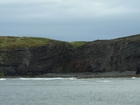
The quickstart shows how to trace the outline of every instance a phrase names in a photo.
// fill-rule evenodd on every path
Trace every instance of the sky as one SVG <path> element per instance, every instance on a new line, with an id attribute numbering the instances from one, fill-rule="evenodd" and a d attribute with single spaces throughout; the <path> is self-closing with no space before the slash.
<path id="1" fill-rule="evenodd" d="M 140 33 L 140 0 L 0 0 L 0 36 L 18 36 L 23 37 L 21 36 L 34 37 L 41 37 L 48 38 L 65 41 L 90 41 L 97 40 L 112 39 Z"/>

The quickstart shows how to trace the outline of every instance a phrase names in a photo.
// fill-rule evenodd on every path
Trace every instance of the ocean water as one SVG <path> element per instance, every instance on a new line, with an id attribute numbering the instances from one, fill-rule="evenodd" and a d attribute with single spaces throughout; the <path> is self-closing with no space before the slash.
<path id="1" fill-rule="evenodd" d="M 12 78 L 1 78 L 0 81 L 0 105 L 140 105 L 140 78 L 136 78 L 134 77 L 132 78 L 94 78 L 86 79 L 66 78 Z"/>

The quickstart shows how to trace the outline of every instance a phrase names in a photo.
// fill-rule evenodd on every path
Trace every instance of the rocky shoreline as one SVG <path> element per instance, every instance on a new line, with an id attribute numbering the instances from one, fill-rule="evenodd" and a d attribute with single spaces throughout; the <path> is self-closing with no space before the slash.
<path id="1" fill-rule="evenodd" d="M 80 73 L 49 73 L 42 75 L 36 77 L 43 77 L 41 78 L 50 77 L 61 77 L 65 78 L 69 77 L 84 78 L 95 78 L 110 77 L 135 77 L 140 75 L 135 75 L 135 71 L 130 71 L 122 72 L 112 71 L 114 72 L 110 72 L 98 73 L 92 73 L 88 72 Z"/>
<path id="2" fill-rule="evenodd" d="M 98 73 L 85 72 L 81 73 L 49 73 L 41 75 L 35 76 L 8 76 L 0 77 L 1 78 L 21 78 L 19 77 L 28 78 L 111 78 L 109 77 L 114 78 L 118 78 L 133 77 L 140 77 L 140 75 L 134 75 L 137 73 L 134 71 L 128 71 L 122 72 L 114 71 L 112 72 Z"/>

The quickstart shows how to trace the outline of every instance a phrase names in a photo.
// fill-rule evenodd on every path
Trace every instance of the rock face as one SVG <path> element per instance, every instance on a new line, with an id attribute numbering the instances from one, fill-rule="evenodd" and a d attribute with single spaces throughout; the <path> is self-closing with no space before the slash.
<path id="1" fill-rule="evenodd" d="M 84 71 L 91 72 L 97 72 L 116 71 L 121 71 L 119 72 L 128 71 L 137 71 L 138 74 L 140 71 L 140 66 L 138 66 L 140 63 L 140 36 L 138 36 L 136 37 L 127 38 L 121 39 L 112 40 L 96 41 L 92 42 L 77 49 L 76 56 L 76 58 L 72 60 L 71 66 L 75 68 L 75 71 L 84 72 Z M 78 56 L 79 55 L 81 56 Z"/>
<path id="2" fill-rule="evenodd" d="M 76 48 L 75 48 L 71 45 L 64 42 L 60 44 L 52 43 L 52 42 L 44 46 L 39 47 L 31 48 L 26 47 L 21 49 L 6 50 L 4 49 L 0 50 L 0 74 L 9 75 L 38 75 L 48 73 L 59 73 L 80 72 L 94 72 L 98 73 L 103 72 L 118 71 L 122 72 L 127 71 L 136 71 L 136 74 L 140 74 L 140 35 L 136 35 L 130 37 L 122 38 L 111 40 L 99 40 L 88 43 L 80 47 Z"/>
<path id="3" fill-rule="evenodd" d="M 55 72 L 55 73 L 59 72 L 63 72 L 64 68 L 65 70 L 65 66 L 64 63 L 69 63 L 64 60 L 66 59 L 69 60 L 68 55 L 69 57 L 72 56 L 67 54 L 71 52 L 73 53 L 72 49 L 73 47 L 65 43 L 58 44 L 52 43 L 50 43 L 45 46 L 30 49 L 28 48 L 21 49 L 7 50 L 1 50 L 0 53 L 0 70 L 1 74 L 8 75 L 37 75 L 47 73 L 51 73 Z"/>

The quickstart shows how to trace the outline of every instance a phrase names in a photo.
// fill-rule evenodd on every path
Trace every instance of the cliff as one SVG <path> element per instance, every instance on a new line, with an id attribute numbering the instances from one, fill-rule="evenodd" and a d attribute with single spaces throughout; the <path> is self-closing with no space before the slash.
<path id="1" fill-rule="evenodd" d="M 140 35 L 134 35 L 136 36 L 132 36 L 110 40 L 100 40 L 94 41 L 77 48 L 75 55 L 76 56 L 73 60 L 71 64 L 71 66 L 75 68 L 76 70 L 74 71 L 85 72 L 83 71 L 92 72 L 103 72 L 118 71 L 122 72 L 127 71 L 137 71 L 137 73 L 139 73 L 138 69 L 140 62 Z"/>
<path id="2" fill-rule="evenodd" d="M 0 76 L 22 76 L 20 75 L 29 76 L 40 75 L 48 73 L 70 73 L 91 72 L 97 73 L 106 72 L 117 71 L 121 72 L 128 71 L 135 71 L 137 75 L 138 74 L 140 73 L 140 35 L 132 35 L 134 36 L 130 36 L 116 39 L 108 40 L 98 40 L 91 42 L 65 42 L 48 39 L 41 38 L 13 37 L 0 37 Z"/>

